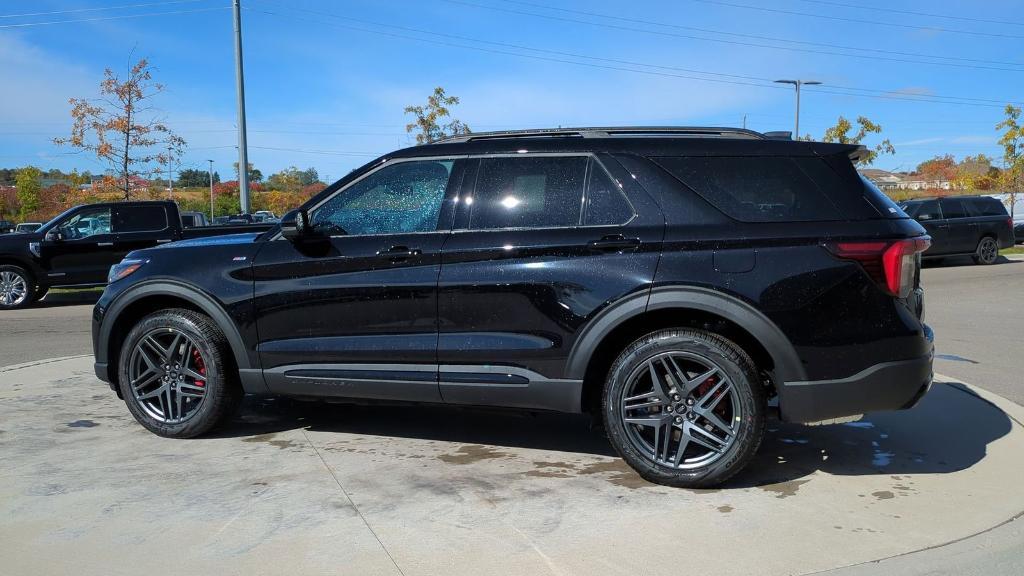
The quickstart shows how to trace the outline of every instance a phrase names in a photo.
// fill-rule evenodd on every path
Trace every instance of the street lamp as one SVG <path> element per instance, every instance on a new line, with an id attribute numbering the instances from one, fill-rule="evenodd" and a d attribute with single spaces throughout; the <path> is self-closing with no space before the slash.
<path id="1" fill-rule="evenodd" d="M 209 165 L 209 169 L 208 174 L 209 178 L 210 198 L 210 224 L 212 225 L 214 217 L 214 201 L 213 178 L 213 160 L 208 158 Z"/>
<path id="2" fill-rule="evenodd" d="M 800 98 L 801 86 L 808 85 L 818 85 L 823 84 L 819 81 L 812 81 L 797 79 L 793 80 L 789 79 L 781 79 L 774 81 L 777 83 L 790 84 L 795 86 L 796 99 L 796 104 L 795 127 L 793 137 L 795 139 L 799 139 L 800 135 L 799 128 L 800 104 Z"/>

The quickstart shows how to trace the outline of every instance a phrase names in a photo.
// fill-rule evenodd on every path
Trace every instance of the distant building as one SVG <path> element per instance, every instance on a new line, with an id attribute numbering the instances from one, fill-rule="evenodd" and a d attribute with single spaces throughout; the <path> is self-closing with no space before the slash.
<path id="1" fill-rule="evenodd" d="M 902 190 L 951 190 L 955 188 L 955 184 L 948 180 L 939 179 L 929 180 L 922 179 L 919 175 L 902 172 L 893 172 L 877 169 L 868 168 L 860 170 L 861 174 L 873 182 L 883 191 Z"/>

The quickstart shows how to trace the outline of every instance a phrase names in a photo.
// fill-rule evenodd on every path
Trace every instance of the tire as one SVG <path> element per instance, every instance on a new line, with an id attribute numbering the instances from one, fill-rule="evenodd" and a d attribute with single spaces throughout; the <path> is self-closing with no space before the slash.
<path id="1" fill-rule="evenodd" d="M 999 248 L 997 240 L 990 236 L 984 236 L 979 242 L 973 257 L 975 264 L 990 265 L 995 263 L 998 259 Z"/>
<path id="2" fill-rule="evenodd" d="M 34 302 L 33 297 L 37 289 L 36 282 L 32 275 L 23 268 L 12 265 L 0 265 L 0 310 L 10 310 L 28 307 Z"/>
<path id="3" fill-rule="evenodd" d="M 708 331 L 692 329 L 667 329 L 648 334 L 629 345 L 612 364 L 603 392 L 603 418 L 610 442 L 623 459 L 648 481 L 675 487 L 698 488 L 719 485 L 740 471 L 756 453 L 762 440 L 766 423 L 766 392 L 753 361 L 739 346 L 727 339 Z M 655 392 L 652 365 L 662 385 L 662 393 Z M 731 425 L 731 440 L 724 427 Z M 679 453 L 684 437 L 688 441 Z"/>
<path id="4" fill-rule="evenodd" d="M 243 392 L 230 361 L 230 349 L 222 332 L 208 317 L 190 310 L 168 309 L 151 314 L 134 326 L 124 341 L 118 362 L 119 387 L 128 408 L 138 422 L 158 436 L 177 438 L 191 438 L 208 432 L 232 416 L 241 402 Z"/>

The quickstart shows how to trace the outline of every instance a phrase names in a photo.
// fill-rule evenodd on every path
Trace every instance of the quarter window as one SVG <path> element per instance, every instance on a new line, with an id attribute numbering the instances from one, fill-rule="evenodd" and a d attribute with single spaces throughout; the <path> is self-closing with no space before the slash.
<path id="1" fill-rule="evenodd" d="M 401 162 L 382 168 L 349 186 L 315 209 L 311 215 L 311 222 L 315 230 L 331 235 L 344 234 L 357 235 L 410 233 L 436 230 L 443 201 L 453 165 L 451 159 Z"/>
<path id="2" fill-rule="evenodd" d="M 506 157 L 481 159 L 472 202 L 469 227 L 474 229 L 529 228 L 575 226 L 580 225 L 588 156 L 564 156 L 560 157 Z"/>
<path id="3" fill-rule="evenodd" d="M 630 220 L 634 213 L 632 208 L 620 189 L 597 161 L 591 158 L 587 189 L 587 196 L 585 212 L 585 225 L 616 225 L 623 224 Z"/>

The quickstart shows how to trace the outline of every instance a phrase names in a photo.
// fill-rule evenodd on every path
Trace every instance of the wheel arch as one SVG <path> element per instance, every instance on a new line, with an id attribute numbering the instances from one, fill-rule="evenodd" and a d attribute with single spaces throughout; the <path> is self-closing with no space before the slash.
<path id="1" fill-rule="evenodd" d="M 709 329 L 734 341 L 752 357 L 759 368 L 769 373 L 779 394 L 785 394 L 784 382 L 806 380 L 806 374 L 792 345 L 779 328 L 760 311 L 736 297 L 700 287 L 667 287 L 653 289 L 649 297 L 634 297 L 609 307 L 591 322 L 580 337 L 570 354 L 565 377 L 583 380 L 581 404 L 585 411 L 591 411 L 599 402 L 607 370 L 624 347 L 644 334 L 664 328 L 689 327 Z"/>
<path id="2" fill-rule="evenodd" d="M 235 366 L 238 370 L 245 371 L 255 368 L 251 362 L 239 330 L 230 316 L 214 298 L 193 287 L 177 283 L 160 281 L 140 284 L 129 289 L 118 297 L 107 309 L 97 337 L 96 361 L 106 365 L 110 382 L 117 383 L 118 358 L 124 339 L 135 324 L 144 317 L 159 310 L 174 308 L 182 308 L 201 313 L 211 318 L 227 339 Z"/>
<path id="3" fill-rule="evenodd" d="M 39 269 L 29 261 L 25 259 L 10 255 L 0 255 L 0 266 L 8 265 L 12 266 L 16 266 L 25 270 L 30 274 L 38 284 L 40 280 L 40 276 Z"/>

